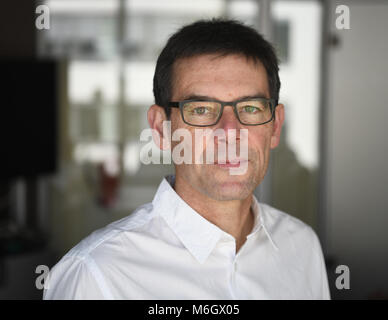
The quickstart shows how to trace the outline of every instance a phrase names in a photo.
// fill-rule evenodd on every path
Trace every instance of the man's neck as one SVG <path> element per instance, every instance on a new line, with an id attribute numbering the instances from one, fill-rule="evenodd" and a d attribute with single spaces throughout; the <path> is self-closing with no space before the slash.
<path id="1" fill-rule="evenodd" d="M 178 177 L 176 177 L 174 188 L 177 194 L 192 208 L 207 220 L 216 225 L 222 230 L 233 236 L 236 241 L 236 254 L 246 241 L 246 237 L 251 231 L 254 224 L 254 215 L 251 209 L 252 199 L 252 195 L 245 199 L 241 200 L 220 201 L 212 199 L 203 194 Z"/>

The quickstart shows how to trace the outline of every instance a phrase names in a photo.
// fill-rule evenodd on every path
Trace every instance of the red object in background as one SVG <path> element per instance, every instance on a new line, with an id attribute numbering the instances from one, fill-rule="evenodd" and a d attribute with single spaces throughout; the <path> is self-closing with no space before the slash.
<path id="1" fill-rule="evenodd" d="M 119 175 L 113 175 L 108 173 L 103 163 L 101 163 L 98 168 L 99 174 L 100 192 L 99 197 L 99 201 L 103 207 L 112 207 L 117 199 L 119 183 Z"/>

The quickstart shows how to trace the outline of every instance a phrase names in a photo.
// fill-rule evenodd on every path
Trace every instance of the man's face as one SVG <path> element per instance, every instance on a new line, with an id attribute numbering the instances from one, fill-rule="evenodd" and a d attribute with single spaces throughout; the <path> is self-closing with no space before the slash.
<path id="1" fill-rule="evenodd" d="M 210 198 L 216 200 L 242 200 L 248 197 L 263 179 L 268 166 L 270 150 L 278 145 L 281 127 L 283 120 L 283 106 L 279 105 L 276 109 L 276 120 L 263 125 L 253 126 L 246 126 L 241 124 L 236 117 L 231 106 L 225 106 L 222 116 L 217 124 L 207 128 L 212 130 L 219 129 L 225 130 L 226 141 L 226 149 L 232 142 L 236 144 L 237 156 L 239 156 L 240 129 L 248 129 L 248 167 L 244 174 L 236 175 L 231 175 L 229 169 L 216 163 L 212 164 L 184 164 L 176 165 L 176 175 L 198 191 Z M 178 101 L 189 99 L 194 96 L 200 96 L 223 101 L 234 101 L 248 96 L 253 97 L 263 97 L 270 98 L 267 75 L 265 68 L 260 62 L 256 63 L 239 55 L 229 55 L 222 57 L 214 55 L 202 55 L 178 60 L 174 66 L 172 89 L 172 101 Z M 171 129 L 173 133 L 175 129 L 184 128 L 191 132 L 193 153 L 199 151 L 195 151 L 195 129 L 206 129 L 188 125 L 182 121 L 179 109 L 172 107 L 171 120 Z M 233 141 L 228 134 L 228 129 L 236 129 L 237 140 Z M 215 139 L 214 144 L 215 161 L 217 161 L 218 144 L 222 142 Z M 202 154 L 206 154 L 207 143 L 204 139 Z M 172 141 L 172 147 L 180 143 Z"/>

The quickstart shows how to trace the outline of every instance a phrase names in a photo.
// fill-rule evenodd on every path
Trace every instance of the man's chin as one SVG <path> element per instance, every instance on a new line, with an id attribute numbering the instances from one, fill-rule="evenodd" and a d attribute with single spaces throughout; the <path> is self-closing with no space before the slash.
<path id="1" fill-rule="evenodd" d="M 236 167 L 221 167 L 215 164 L 216 165 L 213 165 L 209 173 L 209 176 L 220 181 L 233 183 L 234 182 L 242 182 L 249 179 L 252 173 L 253 172 L 250 172 L 249 168 L 243 168 L 246 170 L 241 171 L 241 166 L 240 168 Z M 235 172 L 239 173 L 237 170 L 240 170 L 240 175 Z"/>
<path id="2" fill-rule="evenodd" d="M 254 186 L 252 186 L 252 181 L 249 180 L 252 179 L 248 176 L 234 176 L 224 172 L 220 173 L 215 171 L 214 174 L 208 176 L 210 180 L 208 181 L 203 181 L 203 184 L 206 185 L 206 192 L 209 197 L 218 200 L 226 201 L 229 200 L 241 200 L 245 199 L 253 192 Z"/>
<path id="3" fill-rule="evenodd" d="M 246 185 L 242 185 L 239 183 L 225 183 L 218 186 L 215 197 L 219 200 L 223 201 L 234 200 L 242 200 L 247 198 L 250 194 L 249 190 L 246 187 Z"/>

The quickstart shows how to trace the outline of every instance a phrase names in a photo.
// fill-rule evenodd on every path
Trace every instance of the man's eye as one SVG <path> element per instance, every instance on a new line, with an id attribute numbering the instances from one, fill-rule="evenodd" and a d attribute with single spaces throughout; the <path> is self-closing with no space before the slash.
<path id="1" fill-rule="evenodd" d="M 193 111 L 193 113 L 198 115 L 202 115 L 208 112 L 207 108 L 205 107 L 196 107 Z"/>
<path id="2" fill-rule="evenodd" d="M 244 112 L 251 113 L 255 113 L 259 111 L 260 110 L 256 107 L 252 106 L 244 106 L 243 109 Z"/>

